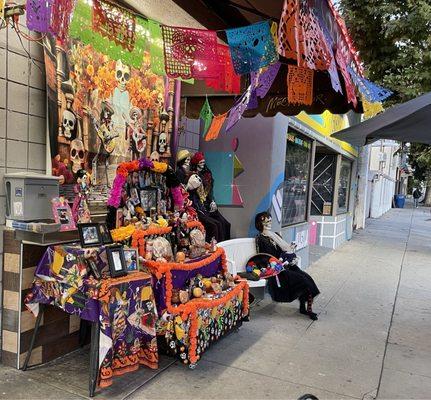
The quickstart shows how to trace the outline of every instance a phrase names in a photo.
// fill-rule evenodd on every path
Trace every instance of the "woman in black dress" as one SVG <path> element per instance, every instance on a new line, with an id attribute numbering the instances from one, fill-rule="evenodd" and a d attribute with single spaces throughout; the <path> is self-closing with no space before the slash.
<path id="1" fill-rule="evenodd" d="M 266 253 L 284 261 L 285 269 L 276 276 L 268 279 L 268 288 L 273 300 L 277 302 L 291 302 L 298 299 L 300 303 L 300 313 L 309 316 L 310 319 L 317 320 L 317 314 L 312 311 L 312 306 L 313 300 L 320 292 L 313 279 L 296 265 L 296 255 L 293 253 L 292 246 L 287 243 L 277 234 L 271 231 L 271 223 L 272 219 L 270 213 L 263 212 L 256 215 L 255 220 L 256 229 L 260 232 L 256 238 L 256 244 L 258 253 Z"/>

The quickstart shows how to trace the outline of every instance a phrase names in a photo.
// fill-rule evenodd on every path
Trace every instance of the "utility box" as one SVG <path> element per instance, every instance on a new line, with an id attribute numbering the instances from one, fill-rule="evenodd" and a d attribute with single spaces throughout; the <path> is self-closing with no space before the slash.
<path id="1" fill-rule="evenodd" d="M 51 203 L 51 199 L 59 196 L 59 178 L 57 177 L 33 173 L 21 172 L 17 173 L 9 173 L 4 176 L 6 196 L 6 218 L 19 221 L 35 221 L 53 219 Z"/>

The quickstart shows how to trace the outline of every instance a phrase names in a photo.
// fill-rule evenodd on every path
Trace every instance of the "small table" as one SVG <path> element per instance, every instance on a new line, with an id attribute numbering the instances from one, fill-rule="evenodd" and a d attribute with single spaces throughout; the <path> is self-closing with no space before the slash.
<path id="1" fill-rule="evenodd" d="M 50 305 L 57 307 L 70 314 L 78 315 L 82 319 L 92 323 L 91 338 L 89 396 L 94 397 L 97 381 L 102 388 L 110 385 L 114 376 L 138 369 L 141 364 L 153 369 L 158 368 L 158 360 L 156 334 L 155 328 L 157 315 L 152 286 L 152 279 L 150 275 L 142 272 L 135 272 L 119 278 L 108 278 L 109 270 L 104 246 L 100 247 L 92 257 L 102 278 L 96 279 L 88 273 L 86 259 L 91 252 L 76 245 L 59 245 L 48 248 L 37 266 L 31 291 L 25 300 L 26 306 L 37 318 L 23 370 L 27 368 L 45 306 Z"/>

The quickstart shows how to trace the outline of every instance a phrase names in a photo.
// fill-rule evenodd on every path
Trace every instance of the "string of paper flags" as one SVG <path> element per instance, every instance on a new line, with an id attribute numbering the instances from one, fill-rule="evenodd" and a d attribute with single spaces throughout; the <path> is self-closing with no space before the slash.
<path id="1" fill-rule="evenodd" d="M 347 101 L 357 106 L 356 88 L 370 102 L 381 102 L 391 95 L 390 91 L 372 83 L 363 76 L 363 67 L 342 19 L 330 0 L 328 0 L 329 9 L 341 33 L 335 42 L 320 8 L 309 7 L 308 0 L 285 0 L 279 25 L 265 21 L 238 28 L 226 29 L 227 46 L 219 43 L 217 35 L 219 31 L 168 26 L 145 18 L 104 0 L 27 0 L 26 8 L 27 28 L 43 33 L 51 33 L 61 42 L 71 37 L 91 45 L 97 50 L 115 60 L 119 59 L 139 69 L 147 57 L 153 73 L 177 79 L 192 81 L 196 79 L 205 81 L 208 87 L 235 94 L 240 93 L 240 77 L 249 74 L 251 83 L 229 111 L 221 115 L 213 115 L 207 98 L 199 115 L 203 121 L 205 140 L 215 140 L 225 120 L 227 132 L 241 119 L 244 110 L 258 108 L 258 99 L 266 96 L 280 69 L 280 55 L 295 62 L 288 65 L 287 82 L 287 96 L 289 104 L 312 105 L 314 71 L 325 71 L 329 74 L 334 91 L 345 94 Z M 339 78 L 339 70 L 344 82 L 344 89 Z"/>

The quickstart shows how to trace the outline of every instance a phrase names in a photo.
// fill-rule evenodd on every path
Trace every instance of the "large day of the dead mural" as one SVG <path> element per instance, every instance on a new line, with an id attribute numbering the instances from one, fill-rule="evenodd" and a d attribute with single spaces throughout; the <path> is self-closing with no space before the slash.
<path id="1" fill-rule="evenodd" d="M 150 57 L 144 53 L 144 59 L 139 69 L 120 59 L 115 60 L 99 52 L 90 44 L 85 44 L 77 39 L 69 39 L 63 43 L 48 35 L 45 40 L 45 57 L 47 78 L 50 143 L 53 175 L 61 176 L 61 183 L 70 184 L 75 183 L 77 171 L 83 168 L 91 173 L 93 185 L 110 186 L 118 163 L 128 160 L 137 159 L 144 156 L 158 160 L 167 160 L 172 156 L 170 147 L 173 122 L 174 82 L 151 71 L 149 63 Z"/>

